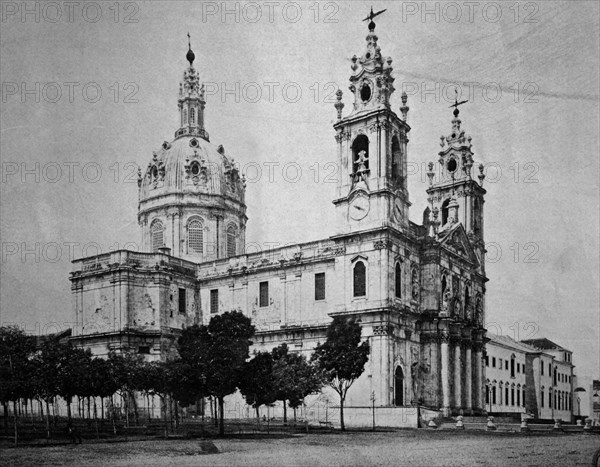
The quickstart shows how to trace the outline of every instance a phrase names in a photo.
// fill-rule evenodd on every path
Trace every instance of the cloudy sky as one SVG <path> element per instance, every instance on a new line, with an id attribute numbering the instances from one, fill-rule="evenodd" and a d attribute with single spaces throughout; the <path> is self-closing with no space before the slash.
<path id="1" fill-rule="evenodd" d="M 364 50 L 369 2 L 162 2 L 107 3 L 28 2 L 2 2 L 1 55 L 1 313 L 1 324 L 15 323 L 34 333 L 67 328 L 71 319 L 69 271 L 71 258 L 138 243 L 136 166 L 145 167 L 163 140 L 171 140 L 178 123 L 176 100 L 190 31 L 200 77 L 207 85 L 206 126 L 212 141 L 234 156 L 247 177 L 248 241 L 289 243 L 324 238 L 333 233 L 335 173 L 330 174 L 335 155 L 333 93 L 339 86 L 349 109 L 350 58 Z M 520 339 L 545 336 L 574 351 L 579 377 L 599 377 L 599 131 L 599 30 L 597 1 L 545 2 L 374 2 L 374 10 L 387 9 L 376 21 L 382 55 L 392 57 L 397 90 L 392 102 L 397 112 L 402 88 L 409 94 L 411 219 L 418 222 L 426 205 L 424 163 L 437 160 L 440 135 L 449 133 L 452 114 L 448 107 L 456 86 L 470 102 L 462 107 L 463 128 L 472 136 L 475 158 L 487 165 L 485 219 L 488 262 L 487 320 L 490 331 Z"/>

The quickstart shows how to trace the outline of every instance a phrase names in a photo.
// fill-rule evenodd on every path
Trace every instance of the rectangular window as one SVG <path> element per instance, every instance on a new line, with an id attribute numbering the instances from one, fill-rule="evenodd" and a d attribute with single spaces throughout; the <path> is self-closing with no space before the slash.
<path id="1" fill-rule="evenodd" d="M 549 408 L 552 408 L 552 392 L 550 389 L 548 392 L 548 404 Z"/>
<path id="2" fill-rule="evenodd" d="M 315 300 L 324 300 L 325 298 L 325 273 L 316 273 L 315 276 Z"/>
<path id="3" fill-rule="evenodd" d="M 486 356 L 485 358 L 485 362 L 486 366 L 490 367 L 489 366 L 489 356 Z"/>
<path id="4" fill-rule="evenodd" d="M 139 354 L 150 354 L 150 347 L 148 346 L 139 346 L 138 351 Z"/>
<path id="5" fill-rule="evenodd" d="M 542 389 L 541 394 L 541 406 L 543 409 L 544 405 L 544 392 Z"/>
<path id="6" fill-rule="evenodd" d="M 516 366 L 516 373 L 519 373 L 520 371 L 520 363 L 517 363 Z"/>
<path id="7" fill-rule="evenodd" d="M 492 357 L 492 367 L 495 368 L 496 366 L 496 358 L 494 357 Z"/>
<path id="8" fill-rule="evenodd" d="M 210 291 L 210 312 L 213 314 L 218 313 L 219 303 L 219 298 L 218 289 L 215 289 Z"/>
<path id="9" fill-rule="evenodd" d="M 505 389 L 505 396 L 504 401 L 505 405 L 509 406 L 509 389 L 507 386 Z"/>
<path id="10" fill-rule="evenodd" d="M 503 367 L 502 359 L 499 359 L 498 362 L 498 368 L 500 369 L 504 368 Z"/>
<path id="11" fill-rule="evenodd" d="M 544 373 L 544 365 L 542 361 L 540 366 L 541 370 L 541 374 L 543 377 Z"/>
<path id="12" fill-rule="evenodd" d="M 496 405 L 496 388 L 494 385 L 492 388 L 492 404 Z"/>
<path id="13" fill-rule="evenodd" d="M 511 405 L 514 406 L 515 404 L 515 389 L 513 388 L 511 388 Z"/>
<path id="14" fill-rule="evenodd" d="M 186 312 L 186 290 L 180 287 L 179 292 L 179 303 L 178 310 L 180 314 L 185 314 Z"/>
<path id="15" fill-rule="evenodd" d="M 509 366 L 508 360 L 505 360 L 505 370 L 508 370 L 508 366 Z"/>
<path id="16" fill-rule="evenodd" d="M 520 391 L 521 393 L 520 389 L 517 389 L 517 404 L 515 405 L 519 406 L 521 405 L 520 400 Z"/>
<path id="17" fill-rule="evenodd" d="M 525 389 L 522 389 L 522 406 L 525 407 Z"/>
<path id="18" fill-rule="evenodd" d="M 259 306 L 261 307 L 265 307 L 269 306 L 269 293 L 268 282 L 260 282 L 259 285 Z"/>

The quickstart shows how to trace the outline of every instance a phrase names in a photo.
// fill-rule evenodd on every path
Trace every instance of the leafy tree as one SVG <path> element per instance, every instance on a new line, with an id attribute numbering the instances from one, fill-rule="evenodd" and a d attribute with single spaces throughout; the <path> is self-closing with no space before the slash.
<path id="1" fill-rule="evenodd" d="M 311 394 L 319 392 L 325 383 L 323 376 L 316 366 L 307 361 L 303 355 L 298 353 L 289 353 L 287 345 L 284 343 L 272 350 L 273 362 L 273 377 L 277 395 L 277 400 L 283 401 L 284 415 L 284 423 L 287 423 L 287 401 L 294 410 L 294 420 L 295 418 L 296 410 L 303 402 L 305 397 Z"/>
<path id="2" fill-rule="evenodd" d="M 64 344 L 59 344 L 58 351 L 57 380 L 57 394 L 61 396 L 65 401 L 67 405 L 67 414 L 69 423 L 71 423 L 72 416 L 71 411 L 71 404 L 74 396 L 86 396 L 90 393 L 89 380 L 88 375 L 90 374 L 91 352 L 89 349 L 84 350 L 79 348 L 75 348 L 69 343 Z"/>
<path id="3" fill-rule="evenodd" d="M 328 327 L 326 341 L 315 349 L 312 358 L 324 373 L 328 384 L 337 392 L 340 398 L 340 417 L 341 431 L 345 430 L 343 407 L 348 390 L 363 372 L 364 367 L 368 360 L 370 351 L 368 342 L 361 343 L 361 328 L 354 318 L 347 319 L 341 316 L 336 316 Z"/>
<path id="4" fill-rule="evenodd" d="M 219 405 L 219 434 L 224 436 L 224 397 L 235 392 L 238 385 L 240 371 L 249 355 L 249 348 L 251 344 L 250 338 L 254 335 L 255 329 L 248 317 L 237 311 L 231 311 L 212 317 L 204 335 L 206 342 L 206 377 L 207 391 L 216 397 Z"/>
<path id="5" fill-rule="evenodd" d="M 4 406 L 4 412 L 6 418 L 8 411 L 8 402 L 13 401 L 14 437 L 14 441 L 16 445 L 18 441 L 17 420 L 17 401 L 21 398 L 26 397 L 30 394 L 31 382 L 30 377 L 33 369 L 32 360 L 35 349 L 35 341 L 33 337 L 27 335 L 21 330 L 16 327 L 10 326 L 6 327 L 0 327 L 0 400 Z M 5 417 L 5 426 L 8 421 Z"/>
<path id="6" fill-rule="evenodd" d="M 143 374 L 142 370 L 143 364 L 143 357 L 132 352 L 120 353 L 110 352 L 108 359 L 111 369 L 111 374 L 115 384 L 119 389 L 123 398 L 126 402 L 126 421 L 129 426 L 129 404 L 133 403 L 136 425 L 139 425 L 139 416 L 133 391 L 142 390 L 141 383 Z"/>
<path id="7" fill-rule="evenodd" d="M 266 405 L 274 403 L 277 399 L 277 390 L 274 379 L 273 370 L 273 358 L 271 354 L 267 352 L 259 352 L 249 361 L 245 363 L 241 369 L 240 374 L 239 388 L 247 403 L 256 409 L 257 422 L 260 418 L 259 409 L 261 405 Z"/>

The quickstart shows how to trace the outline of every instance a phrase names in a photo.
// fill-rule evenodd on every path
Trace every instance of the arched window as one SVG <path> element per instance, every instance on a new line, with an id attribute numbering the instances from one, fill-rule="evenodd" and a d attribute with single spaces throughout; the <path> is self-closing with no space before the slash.
<path id="1" fill-rule="evenodd" d="M 445 275 L 443 275 L 442 278 L 442 298 L 443 298 L 447 288 L 447 280 Z"/>
<path id="2" fill-rule="evenodd" d="M 155 220 L 151 225 L 151 246 L 153 252 L 157 252 L 159 248 L 164 247 L 164 231 L 162 222 L 159 220 Z"/>
<path id="3" fill-rule="evenodd" d="M 556 385 L 557 385 L 557 367 L 554 367 L 553 380 L 553 384 Z"/>
<path id="4" fill-rule="evenodd" d="M 192 219 L 188 224 L 188 254 L 203 254 L 203 225 L 199 219 Z"/>
<path id="5" fill-rule="evenodd" d="M 404 378 L 402 369 L 398 366 L 395 371 L 394 385 L 395 393 L 394 402 L 396 406 L 404 406 Z"/>
<path id="6" fill-rule="evenodd" d="M 442 210 L 442 226 L 446 225 L 448 221 L 448 215 L 449 211 L 448 207 L 451 199 L 447 199 L 443 202 L 441 212 Z"/>
<path id="7" fill-rule="evenodd" d="M 192 108 L 190 110 L 190 125 L 194 125 L 195 123 L 195 110 L 196 109 Z"/>
<path id="8" fill-rule="evenodd" d="M 353 271 L 353 297 L 361 297 L 366 296 L 366 269 L 365 265 L 361 260 L 355 264 Z"/>
<path id="9" fill-rule="evenodd" d="M 184 109 L 183 112 L 183 121 L 182 126 L 186 126 L 188 123 L 187 113 L 187 109 Z"/>
<path id="10" fill-rule="evenodd" d="M 495 405 L 497 404 L 497 394 L 496 381 L 494 381 L 491 389 L 492 391 L 492 404 Z"/>
<path id="11" fill-rule="evenodd" d="M 401 267 L 399 262 L 397 262 L 395 268 L 395 297 L 400 299 L 402 295 L 401 290 L 402 281 L 401 280 Z"/>
<path id="12" fill-rule="evenodd" d="M 402 170 L 401 157 L 401 149 L 399 141 L 397 136 L 392 137 L 392 171 L 391 175 L 392 179 L 396 181 L 401 180 L 402 175 L 401 170 Z"/>
<path id="13" fill-rule="evenodd" d="M 363 172 L 369 170 L 369 141 L 366 136 L 361 134 L 362 135 L 357 136 L 352 145 L 353 163 L 353 173 Z"/>
<path id="14" fill-rule="evenodd" d="M 227 256 L 236 256 L 237 252 L 236 241 L 237 243 L 237 229 L 235 225 L 230 225 L 227 229 L 227 244 L 226 246 Z"/>

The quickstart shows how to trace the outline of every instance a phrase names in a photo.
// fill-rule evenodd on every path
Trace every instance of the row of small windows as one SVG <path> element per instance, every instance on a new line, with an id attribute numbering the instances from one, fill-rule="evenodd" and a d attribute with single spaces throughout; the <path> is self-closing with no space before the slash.
<path id="1" fill-rule="evenodd" d="M 547 393 L 548 395 L 548 408 L 553 408 L 553 407 L 557 410 L 572 410 L 572 394 L 567 391 L 560 391 L 554 390 L 554 391 L 550 388 Z M 540 394 L 540 405 L 543 409 L 545 406 L 545 389 L 543 385 Z"/>
<path id="2" fill-rule="evenodd" d="M 510 385 L 501 381 L 497 388 L 495 380 L 492 384 L 488 381 L 486 385 L 486 404 L 525 407 L 525 386 L 521 387 L 520 385 L 515 386 L 514 384 Z"/>
<path id="3" fill-rule="evenodd" d="M 187 223 L 187 248 L 188 254 L 202 254 L 204 251 L 204 227 L 202 223 L 199 219 L 193 219 Z M 155 252 L 164 245 L 164 228 L 163 223 L 159 220 L 155 220 L 151 225 L 150 231 L 151 233 L 151 247 L 153 252 Z M 226 248 L 227 256 L 236 256 L 237 252 L 237 243 L 238 231 L 236 225 L 229 225 L 226 234 Z"/>
<path id="4" fill-rule="evenodd" d="M 571 384 L 572 380 L 571 375 L 564 374 L 558 372 L 558 368 L 556 366 L 554 369 L 554 386 L 558 382 L 567 383 Z M 544 369 L 545 365 L 543 361 L 540 364 L 540 374 L 544 377 Z M 552 364 L 548 362 L 548 375 L 550 376 L 553 374 L 552 369 Z"/>
<path id="5" fill-rule="evenodd" d="M 326 296 L 325 287 L 325 273 L 316 273 L 314 276 L 314 293 L 315 301 L 325 300 Z M 268 307 L 270 304 L 269 281 L 264 281 L 259 283 L 259 307 Z M 219 289 L 214 289 L 210 291 L 210 312 L 214 314 L 219 312 Z"/>
<path id="6" fill-rule="evenodd" d="M 498 359 L 498 363 L 496 357 L 491 357 L 491 367 L 500 369 L 509 370 L 510 368 L 511 377 L 515 377 L 515 374 L 520 373 L 525 374 L 525 364 L 520 363 L 515 361 L 515 355 L 513 354 L 510 359 L 510 361 L 507 359 Z M 490 367 L 490 357 L 486 355 L 486 366 Z"/>

